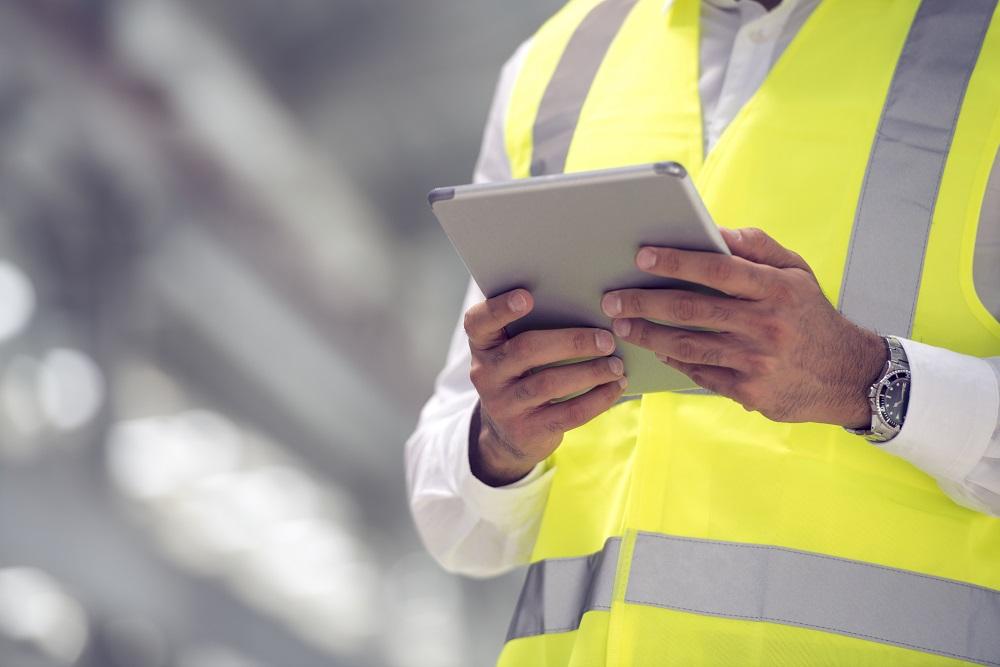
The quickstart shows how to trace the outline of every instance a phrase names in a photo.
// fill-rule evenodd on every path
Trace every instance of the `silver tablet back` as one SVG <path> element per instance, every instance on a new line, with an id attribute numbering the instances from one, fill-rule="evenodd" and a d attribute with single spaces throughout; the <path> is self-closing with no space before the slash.
<path id="1" fill-rule="evenodd" d="M 583 326 L 610 328 L 610 320 L 600 309 L 601 296 L 608 290 L 633 287 L 685 287 L 708 291 L 703 288 L 646 274 L 635 268 L 634 257 L 640 245 L 650 245 L 730 253 L 681 164 L 658 163 L 600 171 L 539 177 L 502 183 L 439 188 L 428 195 L 435 215 L 484 294 L 491 297 L 518 287 L 530 290 L 536 302 L 532 312 L 507 328 L 511 337 L 525 330 Z M 629 381 L 628 394 L 697 389 L 688 378 L 658 361 L 652 352 L 618 340 L 615 354 L 622 358 Z"/>

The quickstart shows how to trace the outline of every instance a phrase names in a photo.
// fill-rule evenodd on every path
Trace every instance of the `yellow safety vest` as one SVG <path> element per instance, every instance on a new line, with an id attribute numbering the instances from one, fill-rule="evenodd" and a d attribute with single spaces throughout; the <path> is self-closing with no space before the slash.
<path id="1" fill-rule="evenodd" d="M 1000 520 L 956 505 L 921 470 L 834 426 L 774 423 L 722 397 L 663 393 L 619 405 L 568 436 L 546 463 L 556 471 L 528 573 L 499 662 L 503 665 L 1000 664 Z M 687 166 L 717 223 L 730 227 L 758 226 L 809 261 L 826 295 L 849 317 L 866 326 L 980 357 L 1000 355 L 1000 324 L 977 297 L 971 262 L 986 184 L 1000 143 L 1000 26 L 995 0 L 831 0 L 821 3 L 712 150 L 704 157 L 698 89 L 699 1 L 679 0 L 665 13 L 663 0 L 573 0 L 537 32 L 515 85 L 505 124 L 506 146 L 515 177 L 671 160 Z"/>

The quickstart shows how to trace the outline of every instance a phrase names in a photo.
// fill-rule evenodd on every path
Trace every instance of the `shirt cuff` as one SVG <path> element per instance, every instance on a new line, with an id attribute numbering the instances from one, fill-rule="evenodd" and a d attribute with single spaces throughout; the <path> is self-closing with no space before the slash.
<path id="1" fill-rule="evenodd" d="M 899 339 L 905 351 L 911 372 L 910 397 L 903 427 L 897 436 L 880 447 L 907 460 L 933 477 L 961 483 L 985 454 L 995 427 L 1000 395 L 997 378 L 989 363 L 982 359 L 904 339 Z"/>
<path id="2" fill-rule="evenodd" d="M 460 495 L 472 510 L 482 519 L 503 529 L 514 529 L 541 514 L 550 489 L 554 468 L 547 468 L 545 462 L 538 463 L 526 476 L 511 484 L 499 487 L 492 487 L 479 480 L 471 471 L 468 441 L 471 420 L 475 407 L 463 413 L 462 421 L 455 433 L 463 436 L 462 450 L 463 454 L 459 457 L 457 475 Z"/>

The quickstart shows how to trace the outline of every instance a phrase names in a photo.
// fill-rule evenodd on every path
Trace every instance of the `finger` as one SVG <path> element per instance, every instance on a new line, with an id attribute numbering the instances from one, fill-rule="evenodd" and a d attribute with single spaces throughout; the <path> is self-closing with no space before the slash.
<path id="1" fill-rule="evenodd" d="M 644 247 L 636 254 L 636 264 L 641 270 L 658 276 L 674 278 L 711 287 L 731 296 L 750 299 L 763 299 L 768 295 L 771 282 L 775 279 L 777 270 L 773 267 L 755 263 L 741 257 L 730 256 L 717 253 L 654 247 Z"/>
<path id="2" fill-rule="evenodd" d="M 472 347 L 481 350 L 488 349 L 497 345 L 507 338 L 503 328 L 527 314 L 533 306 L 533 299 L 527 290 L 517 289 L 486 300 L 471 307 L 465 314 L 464 327 Z"/>
<path id="3" fill-rule="evenodd" d="M 683 373 L 699 386 L 718 394 L 727 396 L 731 394 L 731 389 L 739 377 L 737 371 L 729 368 L 708 365 L 694 364 L 682 362 L 676 359 L 658 354 L 657 358 L 663 363 Z"/>
<path id="4" fill-rule="evenodd" d="M 602 308 L 605 314 L 611 317 L 637 317 L 661 321 L 680 326 L 709 328 L 722 331 L 746 331 L 748 327 L 743 311 L 748 304 L 742 301 L 700 294 L 684 290 L 652 289 L 627 289 L 609 292 L 602 298 Z"/>
<path id="5" fill-rule="evenodd" d="M 616 357 L 607 357 L 579 363 L 545 369 L 527 376 L 512 384 L 509 391 L 517 403 L 534 407 L 587 390 L 599 385 L 615 381 L 622 376 L 624 369 L 623 361 Z"/>
<path id="6" fill-rule="evenodd" d="M 738 367 L 739 358 L 734 347 L 724 333 L 698 332 L 655 324 L 641 319 L 620 319 L 613 322 L 614 333 L 624 340 L 662 355 L 685 362 L 734 368 Z"/>
<path id="7" fill-rule="evenodd" d="M 594 388 L 582 395 L 563 402 L 548 405 L 537 410 L 532 420 L 541 427 L 553 433 L 561 434 L 583 425 L 610 408 L 621 395 L 627 385 L 625 377 L 616 381 L 604 384 Z"/>
<path id="8" fill-rule="evenodd" d="M 797 268 L 811 272 L 810 267 L 800 255 L 786 248 L 760 229 L 754 228 L 733 229 L 719 228 L 733 254 L 756 263 L 769 265 L 778 268 Z"/>
<path id="9" fill-rule="evenodd" d="M 536 330 L 524 332 L 497 346 L 485 353 L 495 365 L 504 381 L 519 377 L 532 369 L 568 360 L 601 357 L 611 354 L 615 347 L 613 336 L 607 330 L 588 328 L 566 328 L 568 329 Z"/>

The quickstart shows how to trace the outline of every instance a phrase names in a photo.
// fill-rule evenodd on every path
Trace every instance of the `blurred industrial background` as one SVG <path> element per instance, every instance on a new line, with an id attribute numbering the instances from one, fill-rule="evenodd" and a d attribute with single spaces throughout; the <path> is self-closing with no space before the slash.
<path id="1" fill-rule="evenodd" d="M 495 77 L 506 56 L 559 4 L 559 0 L 423 0 L 7 0 L 0 4 L 0 666 L 5 667 L 164 667 L 457 666 L 490 664 L 498 652 L 522 574 L 483 583 L 444 574 L 421 549 L 405 503 L 402 446 L 443 358 L 467 275 L 424 204 L 430 187 L 469 181 Z"/>

